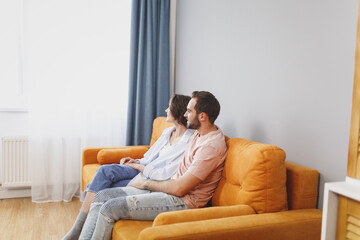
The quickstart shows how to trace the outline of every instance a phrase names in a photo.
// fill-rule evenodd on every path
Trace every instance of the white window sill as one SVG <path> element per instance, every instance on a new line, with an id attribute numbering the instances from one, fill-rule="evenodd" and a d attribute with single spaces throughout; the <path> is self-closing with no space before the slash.
<path id="1" fill-rule="evenodd" d="M 28 109 L 26 108 L 19 108 L 16 107 L 12 108 L 0 108 L 0 112 L 8 112 L 15 113 L 20 112 L 25 113 L 23 112 L 28 112 Z"/>

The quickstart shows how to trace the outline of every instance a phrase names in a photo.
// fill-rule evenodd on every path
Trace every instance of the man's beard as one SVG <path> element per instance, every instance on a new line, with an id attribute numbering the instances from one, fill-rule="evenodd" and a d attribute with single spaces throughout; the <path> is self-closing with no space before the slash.
<path id="1" fill-rule="evenodd" d="M 200 126 L 200 122 L 197 117 L 194 119 L 194 122 L 189 122 L 188 120 L 187 124 L 187 128 L 189 129 L 193 129 L 195 130 L 199 128 Z"/>

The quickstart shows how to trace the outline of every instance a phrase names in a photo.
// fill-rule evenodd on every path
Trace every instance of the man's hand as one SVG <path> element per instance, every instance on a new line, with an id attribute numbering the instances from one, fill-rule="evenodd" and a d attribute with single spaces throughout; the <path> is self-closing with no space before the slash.
<path id="1" fill-rule="evenodd" d="M 137 180 L 131 184 L 128 186 L 130 186 L 140 189 L 147 189 L 146 186 L 146 181 L 148 180 L 144 179 L 139 179 Z"/>
<path id="2" fill-rule="evenodd" d="M 143 172 L 145 167 L 145 166 L 140 164 L 137 162 L 133 163 L 132 161 L 131 163 L 129 162 L 124 164 L 132 168 L 141 172 Z"/>
<path id="3" fill-rule="evenodd" d="M 136 163 L 138 161 L 130 157 L 124 157 L 126 158 L 122 158 L 120 161 L 120 164 L 132 163 Z"/>

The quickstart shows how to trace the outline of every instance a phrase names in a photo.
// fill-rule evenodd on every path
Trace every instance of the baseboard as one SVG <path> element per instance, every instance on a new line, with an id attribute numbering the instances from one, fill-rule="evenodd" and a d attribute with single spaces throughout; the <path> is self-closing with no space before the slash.
<path id="1" fill-rule="evenodd" d="M 31 188 L 21 189 L 7 189 L 0 186 L 0 199 L 12 198 L 16 198 L 29 197 L 31 196 Z"/>

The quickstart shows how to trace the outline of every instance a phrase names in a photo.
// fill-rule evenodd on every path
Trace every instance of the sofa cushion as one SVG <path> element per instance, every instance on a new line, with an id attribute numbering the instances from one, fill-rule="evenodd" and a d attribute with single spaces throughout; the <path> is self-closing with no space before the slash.
<path id="1" fill-rule="evenodd" d="M 134 240 L 138 239 L 138 236 L 143 229 L 144 231 L 144 229 L 152 226 L 152 221 L 144 221 L 126 220 L 122 220 L 116 222 L 113 229 L 112 239 L 119 240 Z"/>
<path id="2" fill-rule="evenodd" d="M 222 206 L 203 208 L 193 209 L 178 211 L 173 211 L 160 213 L 155 219 L 153 223 L 153 226 L 167 225 L 177 223 L 196 221 L 204 220 L 209 219 L 223 218 L 228 217 L 246 215 L 255 214 L 254 209 L 247 205 L 235 205 L 233 206 Z"/>
<path id="3" fill-rule="evenodd" d="M 134 159 L 139 159 L 143 158 L 144 154 L 148 151 L 149 147 L 140 145 L 141 146 L 129 146 L 121 147 L 113 149 L 104 149 L 99 151 L 97 155 L 97 159 L 100 164 L 105 164 L 120 163 L 121 158 L 130 157 Z"/>
<path id="4" fill-rule="evenodd" d="M 228 152 L 223 173 L 223 177 L 220 182 L 211 202 L 215 206 L 225 206 L 243 204 L 249 205 L 258 213 L 266 213 L 287 210 L 287 203 L 286 180 L 285 152 L 277 146 L 255 142 L 239 138 L 235 138 L 228 141 Z"/>
<path id="5" fill-rule="evenodd" d="M 285 211 L 276 213 L 254 214 L 243 216 L 237 216 L 191 222 L 180 223 L 167 225 L 163 225 L 144 229 L 140 234 L 138 238 L 140 240 L 191 240 L 231 240 L 235 239 L 248 240 L 319 240 L 321 233 L 321 223 L 322 211 L 317 209 L 303 209 L 301 210 Z"/>

